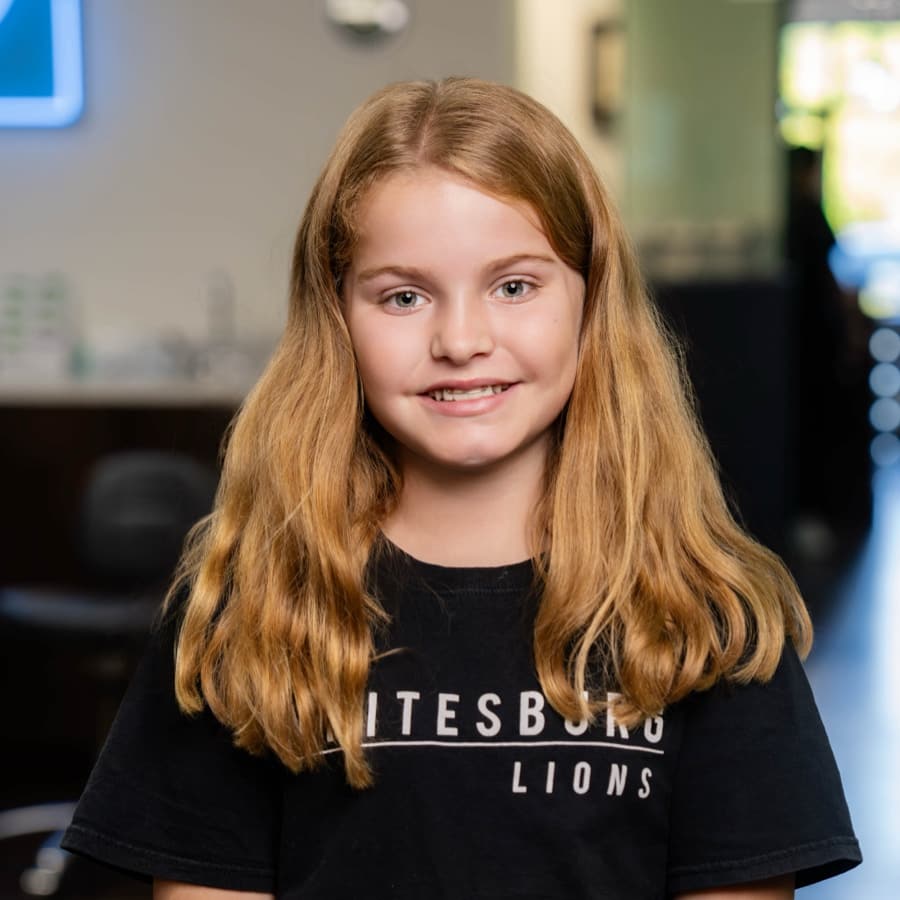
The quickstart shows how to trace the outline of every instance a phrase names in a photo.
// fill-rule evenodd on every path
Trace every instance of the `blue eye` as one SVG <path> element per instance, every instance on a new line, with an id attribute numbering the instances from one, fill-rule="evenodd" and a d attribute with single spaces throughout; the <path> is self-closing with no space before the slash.
<path id="1" fill-rule="evenodd" d="M 408 290 L 403 290 L 390 295 L 385 302 L 396 308 L 399 309 L 412 309 L 420 305 L 421 296 L 416 292 Z"/>
<path id="2" fill-rule="evenodd" d="M 533 286 L 531 283 L 519 279 L 504 282 L 498 289 L 502 297 L 506 299 L 518 299 L 524 297 Z"/>

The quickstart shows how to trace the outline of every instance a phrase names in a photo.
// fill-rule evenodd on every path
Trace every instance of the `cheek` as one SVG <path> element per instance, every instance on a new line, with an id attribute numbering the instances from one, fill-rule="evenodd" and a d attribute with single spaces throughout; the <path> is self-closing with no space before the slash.
<path id="1" fill-rule="evenodd" d="M 405 375 L 412 368 L 403 342 L 397 339 L 396 329 L 381 329 L 369 327 L 360 327 L 356 329 L 351 328 L 351 338 L 357 363 L 357 368 L 364 392 L 370 405 L 379 406 L 380 395 L 388 391 L 394 392 L 402 388 Z"/>
<path id="2" fill-rule="evenodd" d="M 389 370 L 385 367 L 380 346 L 376 343 L 362 343 L 354 343 L 359 375 L 366 396 L 374 395 L 385 382 L 385 377 Z"/>
<path id="3" fill-rule="evenodd" d="M 573 390 L 577 372 L 577 354 L 571 353 L 560 360 L 559 376 L 557 384 L 558 395 L 562 408 L 568 403 Z"/>
<path id="4" fill-rule="evenodd" d="M 517 336 L 524 357 L 530 365 L 545 378 L 555 376 L 558 383 L 572 385 L 578 358 L 580 337 L 580 317 L 565 311 L 529 322 L 527 327 L 520 330 Z"/>
<path id="5" fill-rule="evenodd" d="M 579 355 L 579 333 L 578 322 L 567 321 L 561 330 L 560 339 L 554 348 L 553 356 L 547 358 L 547 366 L 555 368 L 556 373 L 555 386 L 556 395 L 559 402 L 561 411 L 569 401 L 573 389 L 577 374 Z"/>
<path id="6" fill-rule="evenodd" d="M 576 309 L 568 316 L 565 324 L 567 336 L 564 351 L 568 373 L 568 383 L 570 392 L 574 384 L 581 352 L 583 316 L 583 304 L 579 303 Z"/>
<path id="7" fill-rule="evenodd" d="M 377 333 L 365 315 L 351 305 L 346 320 L 352 346 L 361 380 L 365 383 L 379 369 L 378 351 L 380 344 Z"/>

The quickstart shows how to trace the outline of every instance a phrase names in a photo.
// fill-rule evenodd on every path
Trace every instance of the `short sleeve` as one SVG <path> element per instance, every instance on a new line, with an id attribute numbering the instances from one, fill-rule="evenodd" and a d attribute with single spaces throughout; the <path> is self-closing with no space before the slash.
<path id="1" fill-rule="evenodd" d="M 861 861 L 839 775 L 808 681 L 793 647 L 788 644 L 772 681 L 738 686 L 723 683 L 684 702 L 685 725 L 672 794 L 668 875 L 668 894 L 743 883 L 795 872 L 797 888 L 849 870 Z"/>
<path id="2" fill-rule="evenodd" d="M 234 890 L 275 892 L 275 860 L 280 818 L 280 774 L 274 762 L 253 756 L 233 746 L 230 733 L 207 711 L 190 718 L 180 712 L 174 696 L 174 622 L 170 619 L 157 630 L 129 688 L 63 840 L 64 848 L 143 877 L 158 878 Z"/>

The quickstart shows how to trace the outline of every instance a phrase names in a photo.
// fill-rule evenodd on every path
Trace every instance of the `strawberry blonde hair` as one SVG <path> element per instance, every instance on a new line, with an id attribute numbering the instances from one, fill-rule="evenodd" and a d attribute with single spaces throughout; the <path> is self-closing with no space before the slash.
<path id="1" fill-rule="evenodd" d="M 396 504 L 402 476 L 366 411 L 340 296 L 341 282 L 354 250 L 359 204 L 374 182 L 398 171 L 431 165 L 453 173 L 495 197 L 527 203 L 536 211 L 550 244 L 565 263 L 583 275 L 586 287 L 578 367 L 570 400 L 554 429 L 542 497 L 533 515 L 531 541 L 541 599 L 534 627 L 534 665 L 551 706 L 571 720 L 596 716 L 609 685 L 621 693 L 616 716 L 631 725 L 723 677 L 741 682 L 772 677 L 787 634 L 803 654 L 811 643 L 811 625 L 793 580 L 781 561 L 737 526 L 725 501 L 710 451 L 697 421 L 678 352 L 647 296 L 632 248 L 605 189 L 576 140 L 549 110 L 513 88 L 466 78 L 390 85 L 353 112 L 313 189 L 295 241 L 287 327 L 269 365 L 231 425 L 215 509 L 192 533 L 170 599 L 181 589 L 188 593 L 177 640 L 176 693 L 182 710 L 197 713 L 205 704 L 233 732 L 236 744 L 256 754 L 269 749 L 293 772 L 317 766 L 328 733 L 342 746 L 348 783 L 363 788 L 373 781 L 362 746 L 363 700 L 374 649 L 374 632 L 388 620 L 377 598 L 366 591 L 366 566 L 379 541 L 379 524 Z"/>

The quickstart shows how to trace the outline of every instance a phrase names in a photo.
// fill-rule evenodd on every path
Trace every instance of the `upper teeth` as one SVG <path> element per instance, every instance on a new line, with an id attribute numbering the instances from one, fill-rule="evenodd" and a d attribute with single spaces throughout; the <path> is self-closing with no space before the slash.
<path id="1" fill-rule="evenodd" d="M 469 390 L 447 389 L 441 389 L 430 391 L 429 396 L 433 399 L 440 401 L 451 401 L 491 396 L 499 393 L 507 389 L 509 385 L 490 385 Z"/>

